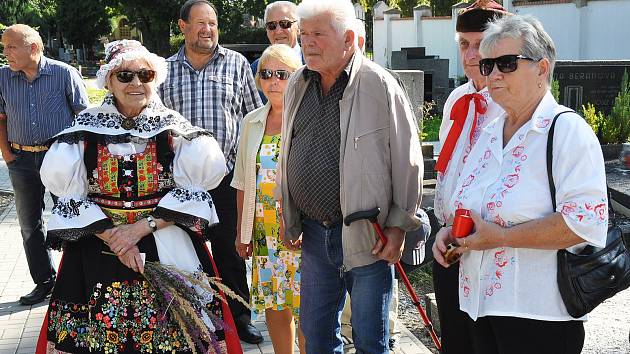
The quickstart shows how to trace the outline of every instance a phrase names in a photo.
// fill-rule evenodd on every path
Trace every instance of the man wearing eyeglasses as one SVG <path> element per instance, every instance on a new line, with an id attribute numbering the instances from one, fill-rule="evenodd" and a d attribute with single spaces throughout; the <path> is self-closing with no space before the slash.
<path id="1" fill-rule="evenodd" d="M 293 48 L 304 63 L 303 57 L 301 52 L 301 48 L 298 42 L 298 36 L 299 30 L 297 20 L 297 5 L 289 1 L 276 1 L 267 5 L 264 16 L 265 26 L 268 39 L 271 44 L 285 44 Z M 252 73 L 256 74 L 259 61 L 257 58 L 251 65 Z M 258 91 L 263 102 L 266 103 L 267 99 L 261 91 Z"/>
<path id="2" fill-rule="evenodd" d="M 491 121 L 502 113 L 502 109 L 492 100 L 487 90 L 485 77 L 481 75 L 479 63 L 481 58 L 479 47 L 486 24 L 496 17 L 509 14 L 502 6 L 493 1 L 478 0 L 458 14 L 456 25 L 456 38 L 462 63 L 468 82 L 456 88 L 449 96 L 444 106 L 442 122 L 439 134 L 441 152 L 435 167 L 438 175 L 435 191 L 434 210 L 440 225 L 451 224 L 455 209 L 450 203 L 458 177 L 462 170 L 468 154 L 476 141 L 482 129 Z M 459 269 L 457 265 L 446 268 L 433 261 L 433 279 L 441 330 L 442 354 L 473 353 L 471 338 L 467 324 L 467 314 L 460 310 L 458 297 Z"/>
<path id="3" fill-rule="evenodd" d="M 88 96 L 80 73 L 71 66 L 48 58 L 43 55 L 43 42 L 38 32 L 27 25 L 17 24 L 5 29 L 2 38 L 4 53 L 8 61 L 8 66 L 0 68 L 0 148 L 3 158 L 7 165 L 14 192 L 17 213 L 26 256 L 32 278 L 36 286 L 33 291 L 19 299 L 21 305 L 33 305 L 42 301 L 50 294 L 54 285 L 56 273 L 49 252 L 46 247 L 42 216 L 45 188 L 42 184 L 39 172 L 45 154 L 48 149 L 48 140 L 71 124 L 76 114 L 88 106 Z"/>
<path id="4" fill-rule="evenodd" d="M 219 186 L 210 192 L 220 221 L 219 225 L 213 228 L 210 235 L 212 252 L 223 283 L 249 303 L 249 291 L 246 279 L 245 261 L 237 254 L 235 247 L 237 214 L 236 203 L 236 190 L 230 186 L 238 143 L 241 121 L 246 114 L 262 105 L 248 62 L 242 55 L 219 45 L 218 14 L 215 6 L 206 0 L 187 0 L 181 8 L 178 25 L 184 35 L 185 43 L 176 54 L 167 59 L 168 72 L 166 81 L 159 87 L 158 92 L 166 106 L 179 112 L 195 125 L 211 131 L 222 149 L 226 159 L 228 173 Z M 237 301 L 229 299 L 228 302 L 236 323 L 237 330 L 241 340 L 254 344 L 262 342 L 263 338 L 260 333 L 251 323 L 250 310 Z"/>

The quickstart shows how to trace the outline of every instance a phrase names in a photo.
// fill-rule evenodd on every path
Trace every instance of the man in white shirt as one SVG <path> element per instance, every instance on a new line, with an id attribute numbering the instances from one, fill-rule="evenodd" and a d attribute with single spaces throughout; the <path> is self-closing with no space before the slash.
<path id="1" fill-rule="evenodd" d="M 265 10 L 264 19 L 267 36 L 271 44 L 285 44 L 293 48 L 304 63 L 303 57 L 301 52 L 301 48 L 298 42 L 298 38 L 299 30 L 297 20 L 297 5 L 289 1 L 276 1 L 267 5 Z M 259 59 L 256 59 L 250 66 L 253 74 L 256 75 Z M 264 104 L 267 100 L 263 93 L 258 91 Z"/>
<path id="2" fill-rule="evenodd" d="M 465 162 L 482 129 L 491 121 L 500 115 L 503 111 L 497 104 L 493 102 L 487 91 L 485 77 L 481 75 L 479 68 L 479 45 L 483 37 L 483 32 L 487 23 L 497 16 L 509 14 L 502 6 L 493 1 L 478 0 L 459 14 L 456 25 L 456 40 L 458 44 L 460 56 L 468 82 L 458 87 L 449 95 L 443 110 L 443 118 L 439 134 L 441 150 L 436 167 L 438 176 L 435 193 L 435 214 L 441 225 L 451 224 L 455 208 L 449 202 L 454 192 L 455 184 L 463 168 Z M 461 353 L 472 354 L 472 345 L 466 318 L 467 314 L 460 310 L 458 295 L 458 273 L 459 269 L 457 265 L 446 268 L 433 261 L 433 279 L 440 323 L 443 354 Z"/>

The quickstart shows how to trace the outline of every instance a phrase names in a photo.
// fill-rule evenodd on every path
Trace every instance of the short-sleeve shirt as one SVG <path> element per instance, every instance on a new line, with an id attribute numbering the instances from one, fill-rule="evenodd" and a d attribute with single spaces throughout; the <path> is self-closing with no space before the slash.
<path id="1" fill-rule="evenodd" d="M 478 211 L 485 220 L 507 228 L 547 216 L 553 212 L 546 167 L 546 148 L 549 129 L 555 114 L 570 110 L 556 103 L 549 91 L 535 111 L 531 119 L 521 127 L 503 147 L 503 129 L 506 118 L 505 113 L 486 127 L 471 151 L 457 184 L 452 201 L 455 206 Z M 502 247 L 483 251 L 472 251 L 465 253 L 460 262 L 459 306 L 474 320 L 483 316 L 507 316 L 552 321 L 575 320 L 568 314 L 559 292 L 556 278 L 557 270 L 556 250 Z M 557 212 L 561 213 L 565 223 L 572 231 L 587 242 L 600 246 L 605 245 L 608 223 L 606 185 L 603 155 L 597 139 L 588 124 L 576 113 L 564 113 L 557 119 L 553 149 L 553 177 L 556 187 Z M 574 252 L 585 245 L 581 244 L 568 249 Z"/>
<path id="2" fill-rule="evenodd" d="M 44 144 L 52 137 L 67 127 L 70 126 L 76 114 L 86 108 L 88 104 L 88 95 L 80 74 L 76 69 L 64 63 L 42 56 L 39 63 L 38 72 L 33 81 L 29 82 L 23 72 L 12 71 L 8 66 L 0 68 L 0 113 L 4 113 L 7 117 L 7 125 L 8 141 L 24 145 L 39 145 Z"/>

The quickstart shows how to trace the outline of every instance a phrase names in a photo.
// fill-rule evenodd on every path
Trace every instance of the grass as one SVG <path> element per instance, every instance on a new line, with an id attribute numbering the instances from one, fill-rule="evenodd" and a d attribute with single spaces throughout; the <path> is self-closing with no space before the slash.
<path id="1" fill-rule="evenodd" d="M 422 121 L 423 127 L 421 135 L 423 141 L 435 141 L 439 140 L 439 131 L 441 123 L 441 117 L 437 116 L 430 116 Z"/>
<path id="2" fill-rule="evenodd" d="M 102 103 L 103 99 L 107 92 L 107 90 L 103 89 L 98 89 L 90 87 L 88 87 L 87 90 L 90 104 L 95 105 L 99 105 Z"/>
<path id="3" fill-rule="evenodd" d="M 408 274 L 408 277 L 417 294 L 424 294 L 433 292 L 432 267 L 430 264 L 428 264 Z"/>

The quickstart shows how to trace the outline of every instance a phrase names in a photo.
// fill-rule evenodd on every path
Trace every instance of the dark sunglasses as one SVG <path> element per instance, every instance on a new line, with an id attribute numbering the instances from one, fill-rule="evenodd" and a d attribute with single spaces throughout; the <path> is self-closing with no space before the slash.
<path id="1" fill-rule="evenodd" d="M 514 72 L 518 67 L 517 63 L 519 59 L 527 60 L 536 62 L 541 60 L 527 57 L 520 55 L 504 55 L 496 58 L 489 58 L 481 59 L 479 63 L 480 72 L 484 76 L 489 76 L 493 70 L 495 63 L 499 71 L 503 73 L 507 73 Z"/>
<path id="2" fill-rule="evenodd" d="M 275 71 L 268 69 L 263 69 L 259 71 L 259 75 L 261 79 L 266 80 L 271 78 L 274 76 L 281 80 L 287 80 L 290 76 L 291 74 L 292 73 L 286 70 L 275 70 Z"/>
<path id="3" fill-rule="evenodd" d="M 153 81 L 157 73 L 153 70 L 142 69 L 137 71 L 124 70 L 116 72 L 116 77 L 119 82 L 124 83 L 130 83 L 133 79 L 136 74 L 141 83 L 147 83 Z"/>
<path id="4" fill-rule="evenodd" d="M 278 24 L 282 29 L 288 29 L 297 21 L 285 20 L 282 20 L 278 21 L 271 21 L 266 23 L 265 25 L 267 30 L 273 31 L 277 28 Z"/>

